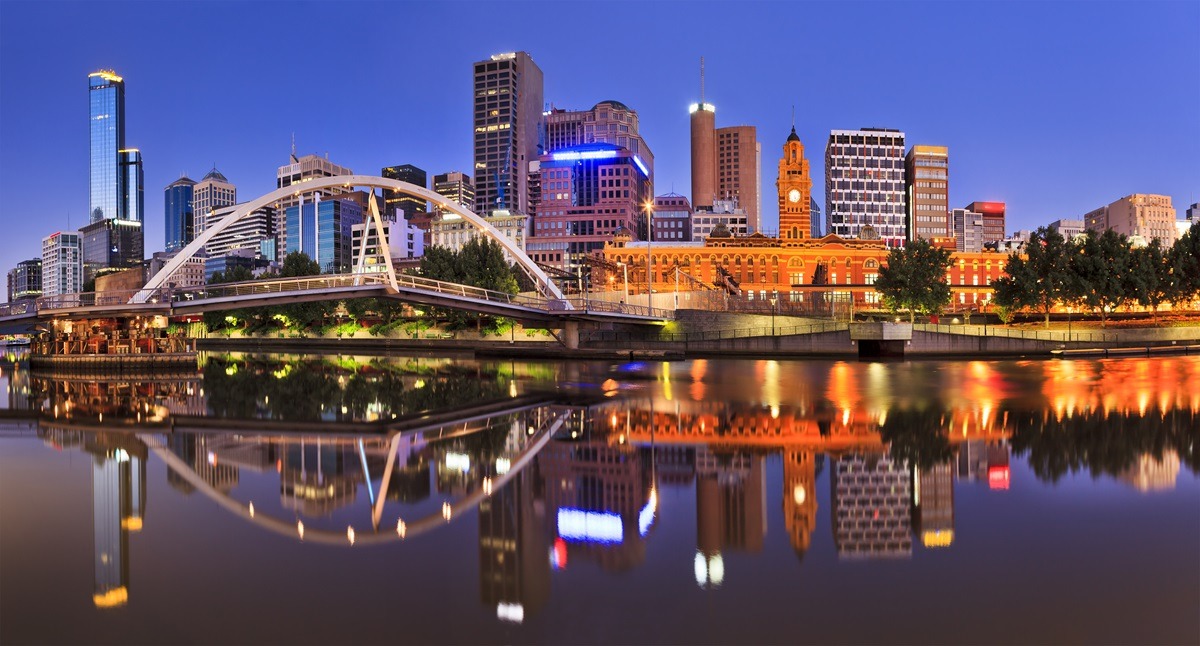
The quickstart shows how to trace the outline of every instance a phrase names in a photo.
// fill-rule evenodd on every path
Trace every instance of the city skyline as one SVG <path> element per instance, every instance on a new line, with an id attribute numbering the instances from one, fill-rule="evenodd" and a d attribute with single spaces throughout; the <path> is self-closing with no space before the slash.
<path id="1" fill-rule="evenodd" d="M 265 5 L 238 6 L 228 48 L 201 47 L 214 17 L 195 4 L 161 6 L 122 4 L 91 21 L 72 11 L 56 23 L 67 46 L 29 58 L 46 35 L 27 25 L 49 24 L 44 6 L 6 2 L 0 28 L 1 138 L 0 217 L 7 225 L 25 221 L 0 246 L 7 268 L 35 255 L 41 239 L 57 230 L 79 230 L 88 220 L 88 184 L 83 79 L 97 69 L 111 68 L 126 79 L 127 140 L 139 143 L 152 196 L 145 217 L 146 255 L 161 248 L 165 218 L 157 193 L 185 172 L 196 177 L 215 163 L 249 199 L 273 190 L 273 170 L 286 161 L 293 132 L 301 154 L 316 152 L 363 174 L 402 160 L 436 174 L 471 169 L 471 64 L 498 52 L 527 50 L 545 74 L 545 103 L 578 111 L 604 100 L 619 100 L 639 112 L 643 135 L 656 154 L 656 195 L 686 191 L 691 184 L 687 105 L 699 99 L 699 57 L 706 56 L 705 101 L 715 105 L 721 125 L 756 125 L 760 142 L 769 150 L 784 143 L 796 103 L 796 128 L 812 162 L 814 184 L 824 181 L 823 145 L 831 130 L 881 126 L 906 131 L 908 144 L 948 145 L 955 169 L 948 206 L 955 209 L 976 200 L 1007 202 L 1010 230 L 1031 229 L 1062 218 L 1073 219 L 1131 193 L 1170 194 L 1179 213 L 1198 198 L 1200 122 L 1195 111 L 1200 79 L 1185 27 L 1200 16 L 1200 5 L 1088 5 L 1088 31 L 1077 27 L 1077 5 L 1038 5 L 1037 21 L 1004 5 L 940 6 L 934 18 L 909 25 L 896 43 L 918 59 L 943 55 L 930 39 L 944 38 L 942 47 L 986 47 L 943 63 L 951 69 L 936 79 L 878 76 L 879 46 L 847 50 L 836 36 L 852 15 L 856 34 L 885 37 L 911 6 L 873 5 L 871 13 L 827 5 L 707 5 L 709 12 L 688 12 L 672 2 L 645 6 L 646 24 L 694 25 L 696 29 L 672 29 L 644 51 L 610 54 L 631 65 L 607 65 L 591 58 L 590 46 L 616 51 L 635 35 L 603 25 L 582 34 L 542 35 L 557 16 L 542 4 L 519 4 L 519 10 L 489 18 L 503 38 L 485 34 L 470 47 L 456 48 L 416 69 L 384 44 L 338 34 L 330 46 L 361 47 L 364 64 L 347 67 L 336 60 L 319 60 L 301 70 L 278 69 L 258 53 L 306 28 L 323 8 L 297 5 L 279 16 L 277 31 L 240 39 L 268 10 Z M 98 50 L 69 35 L 110 20 L 145 27 L 176 17 L 192 27 L 171 35 L 145 33 L 146 47 Z M 724 17 L 764 25 L 760 46 L 732 46 L 710 37 L 684 39 L 684 33 L 716 36 Z M 1119 53 L 1081 47 L 1142 24 L 1154 24 L 1156 37 Z M 302 91 L 328 82 L 362 86 L 376 101 L 347 103 Z M 216 90 L 195 95 L 179 66 L 199 72 L 211 65 L 223 70 Z M 440 6 L 404 5 L 370 12 L 432 21 L 449 10 Z M 369 80 L 387 75 L 399 64 L 415 79 L 377 92 Z M 793 66 L 781 72 L 770 62 L 782 52 L 799 53 L 825 64 Z M 40 89 L 38 102 L 13 99 L 15 85 Z M 763 228 L 776 229 L 777 207 L 764 199 Z M 775 173 L 764 171 L 758 191 L 771 195 Z M 1124 88 L 1131 83 L 1156 89 L 1132 97 Z M 470 4 L 453 6 L 471 22 Z M 880 90 L 889 90 L 896 100 L 878 101 Z M 1022 49 L 993 46 L 1007 39 Z M 171 100 L 186 92 L 196 100 Z M 285 100 L 291 90 L 304 99 Z"/>

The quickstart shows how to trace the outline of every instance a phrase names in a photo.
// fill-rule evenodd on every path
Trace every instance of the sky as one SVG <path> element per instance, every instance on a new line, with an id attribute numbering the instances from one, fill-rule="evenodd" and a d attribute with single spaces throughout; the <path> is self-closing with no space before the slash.
<path id="1" fill-rule="evenodd" d="M 0 272 L 39 255 L 43 236 L 85 225 L 88 206 L 87 74 L 111 67 L 126 80 L 126 146 L 142 149 L 145 168 L 146 256 L 164 247 L 163 189 L 183 173 L 198 181 L 214 165 L 236 185 L 240 202 L 274 190 L 276 168 L 288 160 L 293 133 L 299 154 L 318 153 L 359 173 L 377 173 L 382 166 L 410 163 L 433 173 L 472 170 L 472 63 L 499 52 L 527 50 L 545 73 L 545 100 L 563 109 L 585 109 L 608 98 L 638 110 L 642 134 L 655 155 L 656 193 L 690 193 L 688 104 L 699 99 L 699 58 L 706 57 L 706 101 L 715 104 L 717 126 L 755 125 L 762 148 L 763 229 L 776 228 L 775 170 L 793 118 L 811 164 L 815 197 L 824 206 L 824 149 L 830 130 L 878 126 L 903 130 L 908 144 L 946 145 L 950 152 L 950 207 L 981 200 L 1008 203 L 1008 230 L 1029 229 L 1063 218 L 1074 218 L 1131 193 L 1170 194 L 1180 216 L 1200 195 L 1200 2 L 698 2 L 633 0 L 560 2 L 25 2 L 3 0 L 0 4 L 0 252 Z"/>

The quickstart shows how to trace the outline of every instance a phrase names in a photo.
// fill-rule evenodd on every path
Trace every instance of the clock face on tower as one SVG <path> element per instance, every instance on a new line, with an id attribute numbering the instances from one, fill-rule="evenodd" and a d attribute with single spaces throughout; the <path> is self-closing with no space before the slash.
<path id="1" fill-rule="evenodd" d="M 789 202 L 794 203 L 798 202 L 800 200 L 801 194 L 798 189 L 791 189 L 787 195 Z"/>

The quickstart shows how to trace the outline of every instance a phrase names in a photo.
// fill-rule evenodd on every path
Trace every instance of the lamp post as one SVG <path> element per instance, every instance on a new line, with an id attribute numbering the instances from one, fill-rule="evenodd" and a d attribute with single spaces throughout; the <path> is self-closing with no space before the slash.
<path id="1" fill-rule="evenodd" d="M 623 269 L 623 288 L 624 298 L 622 302 L 624 304 L 628 303 L 629 299 L 628 272 L 628 265 L 624 262 L 618 262 L 617 264 Z"/>
<path id="2" fill-rule="evenodd" d="M 771 304 L 772 308 L 771 323 L 771 333 L 773 337 L 775 334 L 775 318 L 776 310 L 777 296 L 772 295 L 769 300 Z"/>
<path id="3" fill-rule="evenodd" d="M 653 228 L 652 217 L 654 204 L 652 199 L 647 199 L 644 205 L 647 216 L 647 304 L 649 309 L 652 309 L 652 295 L 653 291 L 652 284 L 652 255 L 651 246 L 653 238 Z"/>

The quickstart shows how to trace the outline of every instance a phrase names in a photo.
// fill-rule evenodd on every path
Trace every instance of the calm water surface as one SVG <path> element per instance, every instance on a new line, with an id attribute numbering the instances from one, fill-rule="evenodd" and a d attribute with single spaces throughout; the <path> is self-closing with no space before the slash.
<path id="1" fill-rule="evenodd" d="M 0 421 L 0 643 L 1127 643 L 1200 642 L 1200 358 L 876 363 L 744 360 L 630 364 L 513 363 L 422 358 L 215 356 L 198 373 L 103 379 L 35 374 L 12 358 L 0 368 L 8 399 Z"/>

